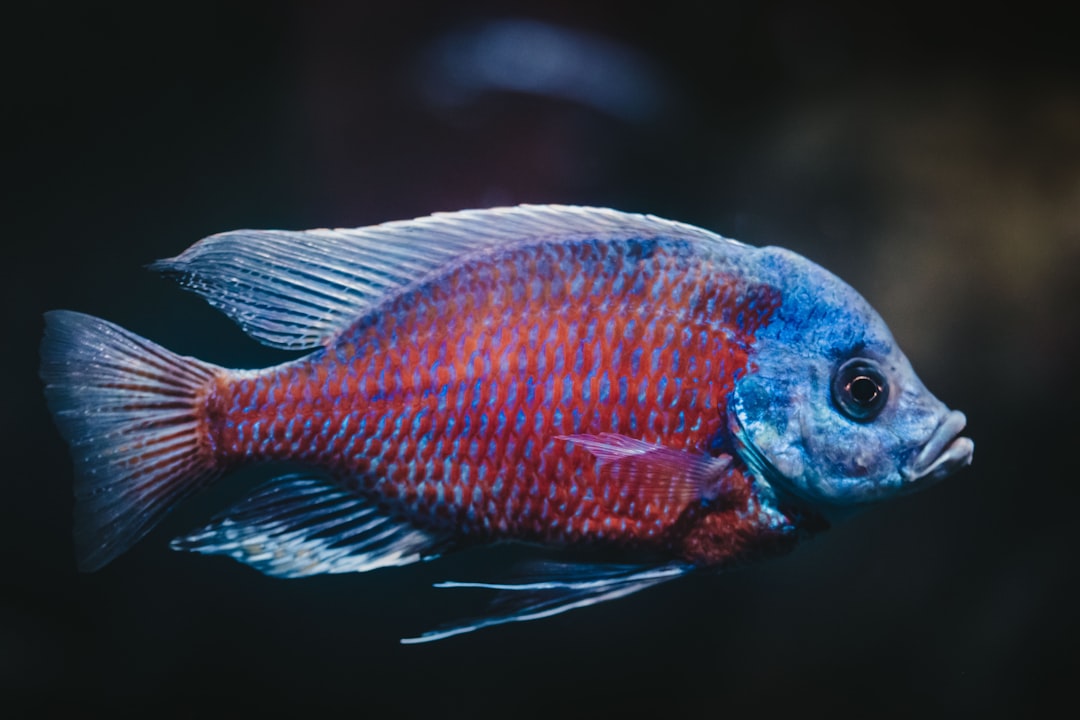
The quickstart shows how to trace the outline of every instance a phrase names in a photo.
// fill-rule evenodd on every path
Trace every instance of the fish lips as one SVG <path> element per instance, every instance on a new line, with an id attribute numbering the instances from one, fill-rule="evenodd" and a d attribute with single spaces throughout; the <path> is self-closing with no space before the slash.
<path id="1" fill-rule="evenodd" d="M 935 429 L 926 443 L 915 455 L 910 464 L 903 471 L 904 479 L 909 483 L 917 482 L 924 483 L 940 481 L 957 470 L 971 464 L 973 455 L 974 443 L 971 439 L 960 435 L 966 424 L 966 416 L 960 411 L 951 411 Z"/>

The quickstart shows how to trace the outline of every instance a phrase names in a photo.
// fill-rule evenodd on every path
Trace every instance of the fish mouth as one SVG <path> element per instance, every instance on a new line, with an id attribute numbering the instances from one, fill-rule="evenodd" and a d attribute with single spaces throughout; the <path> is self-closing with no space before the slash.
<path id="1" fill-rule="evenodd" d="M 905 479 L 910 482 L 927 480 L 934 481 L 941 480 L 955 471 L 972 463 L 974 443 L 971 439 L 960 435 L 966 424 L 966 416 L 960 411 L 951 411 L 934 431 L 927 442 L 904 471 Z"/>

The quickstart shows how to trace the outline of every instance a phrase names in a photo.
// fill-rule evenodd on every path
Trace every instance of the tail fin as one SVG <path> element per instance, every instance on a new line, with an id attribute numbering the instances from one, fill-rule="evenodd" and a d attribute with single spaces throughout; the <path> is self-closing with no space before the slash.
<path id="1" fill-rule="evenodd" d="M 209 483 L 219 472 L 205 429 L 204 400 L 221 368 L 175 354 L 117 326 L 94 317 L 70 311 L 54 311 L 45 314 L 46 328 L 41 348 L 41 371 L 48 403 L 58 427 L 70 445 L 75 467 L 75 544 L 79 569 L 88 572 L 101 568 L 129 548 L 153 528 L 178 501 Z"/>

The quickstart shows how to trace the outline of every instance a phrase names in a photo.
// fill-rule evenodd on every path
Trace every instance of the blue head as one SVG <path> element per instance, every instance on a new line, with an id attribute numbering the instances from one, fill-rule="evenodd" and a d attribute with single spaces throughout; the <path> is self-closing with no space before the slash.
<path id="1" fill-rule="evenodd" d="M 895 342 L 883 320 L 856 291 L 835 276 L 800 256 L 775 247 L 755 250 L 764 281 L 781 291 L 782 302 L 768 325 L 757 331 L 750 370 L 737 384 L 729 407 L 740 453 L 760 478 L 809 502 L 826 514 L 838 514 L 846 508 L 924 487 L 971 463 L 974 442 L 958 435 L 966 423 L 963 413 L 951 411 L 926 389 Z"/>

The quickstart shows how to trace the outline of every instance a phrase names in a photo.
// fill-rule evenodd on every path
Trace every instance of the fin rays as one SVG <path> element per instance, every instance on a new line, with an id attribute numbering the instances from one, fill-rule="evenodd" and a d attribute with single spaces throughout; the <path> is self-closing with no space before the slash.
<path id="1" fill-rule="evenodd" d="M 448 582 L 436 584 L 436 588 L 477 588 L 497 591 L 485 615 L 452 623 L 415 637 L 401 639 L 402 644 L 417 644 L 435 641 L 497 625 L 541 619 L 623 597 L 684 575 L 691 570 L 690 565 L 674 564 L 657 567 L 631 566 L 612 567 L 605 565 L 567 565 L 555 566 L 544 564 L 552 576 L 548 579 L 518 583 Z"/>
<path id="2" fill-rule="evenodd" d="M 99 318 L 67 311 L 46 313 L 46 331 L 41 350 L 41 375 L 46 384 L 46 396 L 58 427 L 69 443 L 76 471 L 75 496 L 75 539 L 79 569 L 94 571 L 121 554 L 148 532 L 176 502 L 208 483 L 219 473 L 212 456 L 200 439 L 200 397 L 221 369 L 189 358 L 183 358 Z"/>
<path id="3" fill-rule="evenodd" d="M 392 222 L 364 228 L 308 231 L 240 230 L 209 236 L 174 258 L 153 263 L 152 268 L 176 277 L 183 286 L 201 295 L 235 321 L 251 336 L 267 345 L 289 349 L 309 349 L 328 342 L 384 298 L 468 255 L 515 244 L 556 238 L 565 241 L 587 237 L 652 237 L 675 234 L 698 241 L 735 243 L 703 229 L 654 217 L 598 208 L 545 205 L 523 206 L 443 213 L 408 221 Z"/>
<path id="4" fill-rule="evenodd" d="M 321 479 L 298 474 L 276 478 L 257 489 L 254 494 L 228 510 L 202 529 L 172 541 L 173 549 L 225 555 L 272 576 L 288 578 L 326 573 L 363 572 L 382 567 L 408 564 L 430 556 L 446 543 L 447 538 L 382 514 L 364 498 Z"/>

